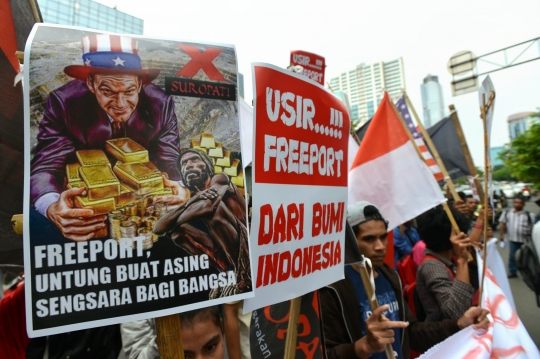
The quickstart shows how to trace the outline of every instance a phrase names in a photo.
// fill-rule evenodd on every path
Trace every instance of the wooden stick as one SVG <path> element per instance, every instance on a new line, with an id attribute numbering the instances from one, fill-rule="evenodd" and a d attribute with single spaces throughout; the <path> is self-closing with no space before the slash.
<path id="1" fill-rule="evenodd" d="M 451 112 L 451 117 L 463 151 L 469 171 L 474 178 L 481 204 L 484 200 L 484 193 L 483 188 L 480 181 L 477 177 L 478 173 L 477 169 L 472 159 L 461 125 L 456 111 L 454 105 L 448 105 Z"/>
<path id="2" fill-rule="evenodd" d="M 411 133 L 401 115 L 393 103 L 390 101 L 391 104 L 404 129 L 417 152 L 421 160 L 425 162 L 425 160 L 421 153 L 421 152 L 416 143 Z M 443 202 L 443 207 L 456 233 L 460 233 L 461 232 L 449 207 L 448 206 L 447 202 Z"/>
<path id="3" fill-rule="evenodd" d="M 30 4 L 32 12 L 35 22 L 39 23 L 43 22 L 43 21 L 39 8 L 39 6 L 36 0 L 28 0 Z"/>
<path id="4" fill-rule="evenodd" d="M 374 294 L 375 290 L 371 284 L 370 275 L 367 269 L 365 259 L 357 265 L 354 265 L 360 274 L 363 285 L 372 311 L 375 311 L 380 306 L 376 297 Z M 395 359 L 394 352 L 391 344 L 387 344 L 385 347 L 385 352 L 387 359 Z M 382 314 L 378 319 L 379 323 L 383 321 Z M 371 267 L 370 270 L 374 270 Z"/>
<path id="5" fill-rule="evenodd" d="M 487 120 L 486 115 L 493 102 L 495 95 L 494 91 L 490 91 L 490 95 L 489 102 L 486 104 L 485 94 L 482 95 L 481 117 L 483 122 L 484 136 L 484 162 L 485 166 L 484 175 L 484 199 L 483 203 L 484 215 L 484 231 L 483 236 L 484 240 L 483 261 L 482 273 L 479 291 L 479 301 L 478 306 L 482 308 L 482 299 L 486 269 L 487 251 L 487 239 L 488 217 L 488 204 L 489 190 L 488 186 L 489 172 L 491 172 L 491 164 L 488 158 L 488 151 L 489 135 L 487 129 Z"/>
<path id="6" fill-rule="evenodd" d="M 449 175 L 447 170 L 432 140 L 420 119 L 405 91 L 403 91 L 403 95 L 409 108 L 412 112 L 420 129 L 425 141 L 428 146 L 444 177 L 444 179 L 455 201 L 461 200 L 456 190 L 453 182 Z"/>
<path id="7" fill-rule="evenodd" d="M 180 316 L 177 313 L 163 317 L 155 318 L 156 330 L 157 337 L 156 340 L 160 356 L 161 359 L 184 359 L 184 351 L 181 334 Z"/>
<path id="8" fill-rule="evenodd" d="M 297 297 L 292 300 L 289 313 L 289 317 L 287 333 L 285 344 L 284 358 L 288 358 L 295 359 L 296 354 L 297 336 L 298 321 L 300 312 L 302 297 Z"/>

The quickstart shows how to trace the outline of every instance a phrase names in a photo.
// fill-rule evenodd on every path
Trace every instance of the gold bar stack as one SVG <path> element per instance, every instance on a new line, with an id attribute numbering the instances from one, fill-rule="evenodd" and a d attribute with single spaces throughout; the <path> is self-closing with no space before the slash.
<path id="1" fill-rule="evenodd" d="M 64 184 L 66 188 L 87 188 L 82 194 L 74 198 L 75 207 L 92 209 L 95 215 L 109 214 L 109 224 L 108 233 L 99 233 L 103 236 L 108 235 L 112 238 L 119 240 L 122 234 L 122 221 L 124 222 L 131 216 L 137 216 L 141 218 L 153 215 L 153 203 L 155 197 L 160 196 L 173 195 L 172 189 L 164 186 L 162 175 L 158 168 L 149 161 L 148 150 L 130 138 L 119 138 L 106 141 L 106 152 L 117 161 L 114 168 L 103 150 L 84 150 L 76 151 L 77 162 L 66 164 L 66 175 Z M 137 221 L 135 231 L 130 230 L 129 233 L 138 233 L 139 228 L 149 228 L 141 221 Z M 157 235 L 152 239 L 157 241 Z"/>

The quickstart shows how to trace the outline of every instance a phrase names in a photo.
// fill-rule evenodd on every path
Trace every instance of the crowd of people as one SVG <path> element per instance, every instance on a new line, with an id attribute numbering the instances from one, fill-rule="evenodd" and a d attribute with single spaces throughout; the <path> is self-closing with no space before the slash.
<path id="1" fill-rule="evenodd" d="M 488 330 L 488 311 L 478 306 L 478 270 L 473 249 L 482 245 L 484 225 L 484 216 L 475 199 L 462 195 L 462 199 L 449 202 L 451 211 L 460 230 L 457 234 L 442 206 L 434 208 L 390 231 L 384 216 L 375 205 L 365 201 L 348 205 L 347 219 L 353 230 L 361 253 L 371 262 L 376 295 L 380 308 L 373 310 L 360 275 L 358 265 L 345 265 L 345 279 L 319 289 L 325 345 L 328 358 L 386 358 L 385 349 L 390 344 L 396 358 L 413 358 L 471 324 L 477 331 Z M 47 338 L 27 339 L 24 324 L 24 281 L 22 280 L 0 302 L 1 329 L 0 350 L 14 358 L 42 358 L 46 347 L 50 358 L 95 358 L 98 352 L 100 357 L 115 359 L 121 353 L 128 359 L 148 359 L 159 358 L 154 320 L 150 319 L 56 335 Z M 250 358 L 249 333 L 249 315 L 243 315 L 241 301 L 179 314 L 185 358 L 220 358 L 243 359 Z M 510 247 L 508 278 L 516 277 L 515 252 L 530 238 L 535 216 L 524 209 L 525 200 L 518 195 L 513 202 L 513 207 L 500 216 L 500 240 L 508 239 Z M 393 232 L 394 248 L 394 267 L 385 263 L 389 232 Z M 407 272 L 407 265 L 414 267 L 414 276 Z M 488 238 L 493 236 L 493 230 L 488 226 Z"/>

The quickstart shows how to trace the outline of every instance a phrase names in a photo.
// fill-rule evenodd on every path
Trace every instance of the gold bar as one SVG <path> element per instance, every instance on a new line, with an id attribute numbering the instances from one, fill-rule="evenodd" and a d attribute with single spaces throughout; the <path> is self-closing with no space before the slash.
<path id="1" fill-rule="evenodd" d="M 107 166 L 111 166 L 110 162 L 105 154 L 102 150 L 80 150 L 76 151 L 76 155 L 79 161 L 80 165 L 84 167 L 87 166 L 94 166 L 98 165 Z"/>
<path id="2" fill-rule="evenodd" d="M 222 143 L 218 142 L 216 142 L 216 147 L 211 149 L 209 149 L 208 154 L 211 157 L 215 157 L 220 158 L 224 157 L 223 149 L 222 147 Z"/>
<path id="3" fill-rule="evenodd" d="M 135 201 L 136 193 L 135 193 L 127 186 L 121 183 L 120 186 L 120 195 L 116 197 L 115 198 L 117 207 L 123 207 Z"/>
<path id="4" fill-rule="evenodd" d="M 237 188 L 237 189 L 241 195 L 245 197 L 245 192 L 244 188 L 238 187 Z"/>
<path id="5" fill-rule="evenodd" d="M 225 167 L 229 167 L 231 166 L 231 162 L 230 158 L 231 152 L 227 150 L 223 150 L 224 154 L 223 158 L 220 158 L 216 159 L 216 165 Z"/>
<path id="6" fill-rule="evenodd" d="M 231 177 L 231 182 L 238 187 L 244 187 L 244 176 L 243 171 L 239 171 L 241 172 L 235 177 Z"/>
<path id="7" fill-rule="evenodd" d="M 99 199 L 119 196 L 121 192 L 120 189 L 120 183 L 110 167 L 106 165 L 97 165 L 93 166 L 82 166 L 79 170 L 80 175 L 86 185 L 88 198 L 93 201 Z"/>
<path id="8" fill-rule="evenodd" d="M 151 196 L 158 196 L 173 195 L 173 193 L 172 188 L 168 187 L 165 187 L 161 190 L 157 190 L 159 191 L 152 192 L 147 195 Z"/>
<path id="9" fill-rule="evenodd" d="M 80 163 L 76 162 L 78 163 L 71 163 L 66 165 L 66 179 L 68 184 L 73 182 L 77 182 L 81 181 L 81 178 L 79 174 L 79 168 L 81 167 Z"/>
<path id="10" fill-rule="evenodd" d="M 216 147 L 216 143 L 214 138 L 212 134 L 204 133 L 201 134 L 200 143 L 200 147 L 207 148 L 214 148 Z"/>
<path id="11" fill-rule="evenodd" d="M 113 170 L 116 175 L 120 180 L 123 183 L 134 190 L 138 194 L 142 195 L 164 189 L 163 179 L 160 173 L 152 170 L 143 164 L 141 163 L 117 163 Z"/>
<path id="12" fill-rule="evenodd" d="M 90 209 L 94 210 L 94 215 L 108 214 L 110 212 L 116 209 L 115 202 L 114 198 L 106 198 L 93 201 L 86 196 L 75 196 L 74 198 L 75 206 L 79 208 Z"/>
<path id="13" fill-rule="evenodd" d="M 190 148 L 200 148 L 201 146 L 201 140 L 192 139 L 191 141 L 190 139 Z"/>
<path id="14" fill-rule="evenodd" d="M 106 140 L 106 150 L 119 161 L 124 163 L 143 162 L 149 162 L 149 158 L 148 151 L 142 146 L 136 142 L 129 138 L 117 138 L 117 139 Z"/>
<path id="15" fill-rule="evenodd" d="M 217 174 L 223 172 L 223 168 L 219 166 L 214 166 L 214 174 Z"/>
<path id="16" fill-rule="evenodd" d="M 238 176 L 239 170 L 240 161 L 238 159 L 234 159 L 233 162 L 232 166 L 228 168 L 224 168 L 224 173 L 232 177 L 234 177 Z"/>

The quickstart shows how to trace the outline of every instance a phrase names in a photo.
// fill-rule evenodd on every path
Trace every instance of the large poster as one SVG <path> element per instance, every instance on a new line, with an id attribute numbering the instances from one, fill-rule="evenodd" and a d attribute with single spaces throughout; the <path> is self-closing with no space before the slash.
<path id="1" fill-rule="evenodd" d="M 254 108 L 255 118 L 254 128 L 253 191 L 251 241 L 252 247 L 256 297 L 244 301 L 244 310 L 251 310 L 297 297 L 343 278 L 344 243 L 347 194 L 347 154 L 349 134 L 349 118 L 345 105 L 335 96 L 315 82 L 304 77 L 268 64 L 252 64 L 255 96 Z"/>
<path id="2" fill-rule="evenodd" d="M 295 50 L 291 52 L 290 64 L 302 66 L 302 74 L 307 77 L 320 84 L 324 86 L 325 62 L 325 58 L 319 55 L 304 51 L 300 50 Z"/>
<path id="3" fill-rule="evenodd" d="M 237 103 L 237 68 L 235 48 L 231 46 L 124 36 L 66 27 L 40 25 L 35 27 L 28 41 L 25 56 L 27 63 L 25 82 L 26 148 L 25 217 L 24 224 L 27 325 L 31 337 L 166 315 L 252 296 L 251 274 Z"/>

